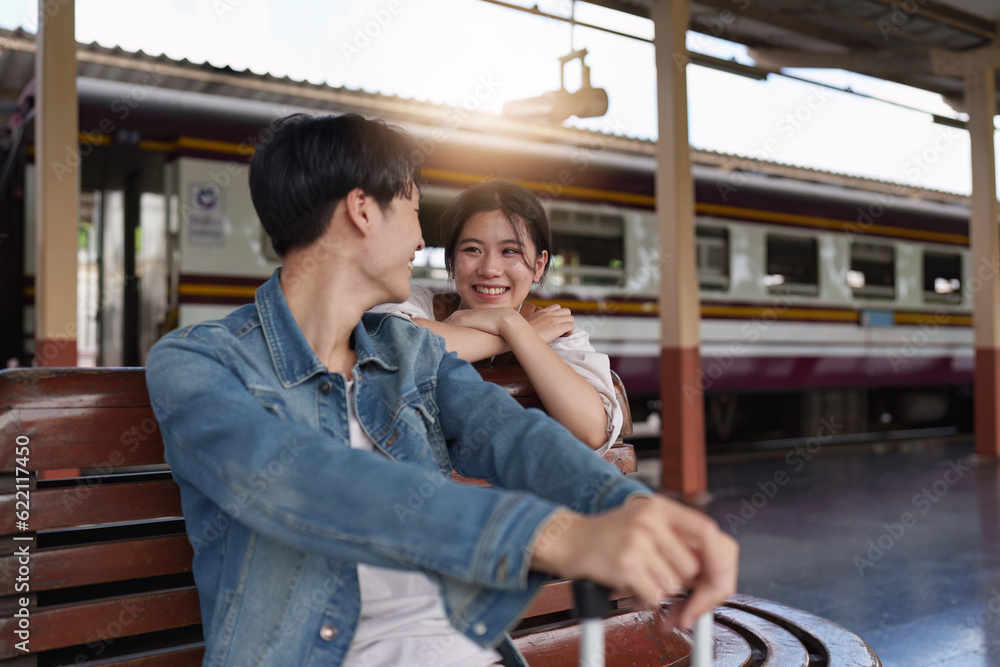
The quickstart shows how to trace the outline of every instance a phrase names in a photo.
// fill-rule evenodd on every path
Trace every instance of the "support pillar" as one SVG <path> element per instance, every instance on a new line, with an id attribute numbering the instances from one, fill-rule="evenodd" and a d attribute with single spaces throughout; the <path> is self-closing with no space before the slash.
<path id="1" fill-rule="evenodd" d="M 660 389 L 662 405 L 661 459 L 662 463 L 661 489 L 693 499 L 707 490 L 703 397 L 699 348 L 699 303 L 695 262 L 694 189 L 691 168 L 687 109 L 686 67 L 688 62 L 686 35 L 690 20 L 690 0 L 653 0 L 649 13 L 654 22 L 659 129 L 656 150 L 657 165 L 655 185 L 659 240 L 658 268 L 660 277 L 659 308 L 661 331 Z"/>
<path id="2" fill-rule="evenodd" d="M 35 363 L 39 366 L 75 366 L 77 361 L 77 252 L 80 164 L 74 0 L 68 0 L 52 7 L 53 3 L 40 0 L 35 70 L 36 84 L 36 192 Z"/>
<path id="3" fill-rule="evenodd" d="M 966 100 L 968 109 L 972 164 L 972 195 L 970 224 L 971 266 L 969 271 L 970 283 L 964 293 L 972 295 L 974 316 L 975 356 L 974 402 L 976 454 L 982 458 L 1000 459 L 1000 230 L 996 183 L 994 117 L 996 113 L 995 69 L 991 67 L 966 73 Z"/>

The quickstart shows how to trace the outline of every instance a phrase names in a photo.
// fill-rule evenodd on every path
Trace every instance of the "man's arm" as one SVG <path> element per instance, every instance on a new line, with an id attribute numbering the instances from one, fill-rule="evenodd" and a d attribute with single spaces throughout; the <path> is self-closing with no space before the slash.
<path id="1" fill-rule="evenodd" d="M 652 495 L 644 486 L 623 476 L 617 469 L 594 455 L 557 423 L 533 410 L 493 408 L 492 389 L 478 387 L 451 354 L 442 361 L 438 393 L 446 436 L 458 440 L 452 454 L 457 470 L 464 475 L 481 478 L 501 486 L 527 491 L 565 506 L 542 525 L 530 547 L 529 567 L 562 577 L 591 579 L 621 591 L 631 592 L 650 606 L 687 586 L 694 592 L 682 609 L 679 622 L 689 626 L 699 614 L 735 593 L 738 551 L 735 541 L 720 531 L 715 522 L 700 513 L 662 497 Z"/>
<path id="2" fill-rule="evenodd" d="M 660 601 L 685 589 L 691 589 L 691 594 L 681 605 L 675 621 L 678 626 L 692 627 L 701 614 L 715 607 L 736 592 L 738 561 L 738 545 L 731 537 L 720 531 L 716 523 L 701 513 L 660 496 L 630 500 L 624 505 L 593 517 L 563 511 L 546 523 L 534 545 L 531 564 L 533 569 L 568 578 L 592 580 L 616 590 L 634 593 L 647 607 L 658 608 Z"/>
<path id="3" fill-rule="evenodd" d="M 553 503 L 532 496 L 456 484 L 438 473 L 388 459 L 379 453 L 352 449 L 343 442 L 303 424 L 282 419 L 263 407 L 209 345 L 181 336 L 170 336 L 154 346 L 147 363 L 147 383 L 164 439 L 167 460 L 180 480 L 192 486 L 218 506 L 241 508 L 234 519 L 265 535 L 299 549 L 381 566 L 423 568 L 460 580 L 502 589 L 523 590 L 527 585 L 526 549 L 537 529 L 557 508 Z M 411 507 L 413 493 L 423 501 L 419 508 Z M 429 485 L 435 489 L 429 496 L 424 491 Z"/>

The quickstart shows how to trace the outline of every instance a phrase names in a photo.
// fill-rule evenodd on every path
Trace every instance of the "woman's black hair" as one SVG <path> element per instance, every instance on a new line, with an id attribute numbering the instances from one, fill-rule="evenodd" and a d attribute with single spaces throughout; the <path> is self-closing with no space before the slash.
<path id="1" fill-rule="evenodd" d="M 338 203 L 352 190 L 359 188 L 373 198 L 384 211 L 397 195 L 407 196 L 418 183 L 423 156 L 406 133 L 379 120 L 370 120 L 354 114 L 315 116 L 296 114 L 280 120 L 257 148 L 250 162 L 249 182 L 253 204 L 277 254 L 283 257 L 290 249 L 305 247 L 319 239 L 326 230 Z"/>
<path id="2" fill-rule="evenodd" d="M 548 259 L 538 283 L 543 282 L 550 266 L 552 257 L 550 228 L 547 216 L 537 196 L 525 187 L 511 181 L 496 179 L 466 189 L 453 199 L 445 208 L 440 218 L 439 229 L 445 252 L 446 269 L 453 275 L 455 250 L 463 227 L 470 218 L 478 213 L 500 211 L 513 228 L 517 243 L 523 254 L 525 235 L 535 247 L 536 257 L 546 250 Z M 526 266 L 534 272 L 534 259 L 522 254 Z"/>

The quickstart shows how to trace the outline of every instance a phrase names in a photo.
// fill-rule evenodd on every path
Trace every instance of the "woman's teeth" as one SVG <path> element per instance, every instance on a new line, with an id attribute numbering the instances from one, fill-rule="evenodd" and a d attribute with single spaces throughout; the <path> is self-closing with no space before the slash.
<path id="1" fill-rule="evenodd" d="M 487 295 L 497 295 L 505 293 L 510 288 L 504 287 L 489 287 L 475 286 L 474 289 L 478 292 Z"/>

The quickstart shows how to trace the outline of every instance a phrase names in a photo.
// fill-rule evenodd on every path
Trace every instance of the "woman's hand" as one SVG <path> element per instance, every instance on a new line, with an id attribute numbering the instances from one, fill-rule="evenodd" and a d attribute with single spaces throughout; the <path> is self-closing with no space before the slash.
<path id="1" fill-rule="evenodd" d="M 447 324 L 475 329 L 480 331 L 502 337 L 506 324 L 512 321 L 514 317 L 520 317 L 516 311 L 508 308 L 484 308 L 482 309 L 469 309 L 457 310 L 443 322 Z"/>
<path id="2" fill-rule="evenodd" d="M 542 340 L 549 343 L 559 337 L 568 335 L 573 332 L 575 323 L 570 310 L 562 307 L 557 304 L 553 304 L 544 308 L 537 309 L 525 318 Z"/>
<path id="3" fill-rule="evenodd" d="M 440 325 L 480 336 L 488 333 L 508 347 L 523 368 L 530 382 L 549 415 L 564 425 L 579 439 L 593 449 L 599 449 L 608 439 L 607 416 L 598 391 L 553 351 L 548 343 L 574 331 L 574 321 L 570 311 L 557 304 L 522 314 L 512 309 L 502 308 L 469 309 L 456 311 Z M 462 359 L 473 361 L 486 357 L 479 354 L 458 353 Z"/>

